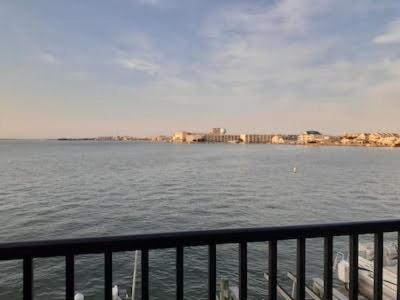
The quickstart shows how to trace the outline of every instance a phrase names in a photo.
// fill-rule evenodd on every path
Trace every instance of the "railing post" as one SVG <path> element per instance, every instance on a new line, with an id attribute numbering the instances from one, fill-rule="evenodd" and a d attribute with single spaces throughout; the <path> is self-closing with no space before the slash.
<path id="1" fill-rule="evenodd" d="M 296 291 L 296 298 L 297 300 L 301 300 L 305 299 L 305 238 L 300 238 L 298 239 L 297 240 L 297 272 L 296 276 L 297 280 Z"/>
<path id="2" fill-rule="evenodd" d="M 25 257 L 23 260 L 23 300 L 32 300 L 33 298 L 33 262 L 32 257 Z"/>
<path id="3" fill-rule="evenodd" d="M 75 292 L 74 283 L 74 256 L 72 255 L 67 255 L 66 258 L 66 300 L 74 300 L 74 290 Z"/>
<path id="4" fill-rule="evenodd" d="M 357 300 L 358 298 L 358 236 L 357 234 L 354 234 L 350 235 L 350 254 L 349 258 L 350 262 L 349 279 L 349 299 L 352 300 Z"/>
<path id="5" fill-rule="evenodd" d="M 104 294 L 105 300 L 111 300 L 112 298 L 112 252 L 108 251 L 106 251 L 104 255 L 104 268 L 105 266 L 104 273 L 105 278 L 104 282 L 105 292 Z"/>
<path id="6" fill-rule="evenodd" d="M 141 254 L 141 285 L 142 291 L 141 289 L 142 295 L 142 300 L 149 300 L 149 256 L 148 249 L 142 249 Z"/>
<path id="7" fill-rule="evenodd" d="M 397 258 L 397 300 L 400 300 L 400 255 L 398 255 Z M 398 232 L 398 240 L 397 245 L 398 253 L 400 250 L 400 232 Z"/>
<path id="8" fill-rule="evenodd" d="M 332 262 L 333 256 L 332 254 L 333 250 L 333 239 L 332 235 L 324 238 L 324 300 L 331 300 L 332 298 L 332 287 L 333 265 L 333 260 Z"/>
<path id="9" fill-rule="evenodd" d="M 179 300 L 183 300 L 184 292 L 184 255 L 183 248 L 184 247 L 180 246 L 176 248 L 176 299 Z"/>
<path id="10" fill-rule="evenodd" d="M 275 300 L 277 297 L 277 241 L 275 240 L 271 240 L 273 241 L 269 241 L 269 252 L 268 261 L 269 259 L 268 266 L 269 274 L 268 299 L 271 300 Z"/>
<path id="11" fill-rule="evenodd" d="M 239 248 L 239 300 L 247 300 L 247 243 L 245 242 L 241 242 Z"/>
<path id="12" fill-rule="evenodd" d="M 208 261 L 208 299 L 211 300 L 215 300 L 216 298 L 216 245 L 214 244 L 210 244 L 208 248 L 209 248 Z"/>
<path id="13" fill-rule="evenodd" d="M 375 233 L 374 238 L 374 299 L 377 300 L 382 300 L 382 294 L 383 272 L 383 233 Z"/>

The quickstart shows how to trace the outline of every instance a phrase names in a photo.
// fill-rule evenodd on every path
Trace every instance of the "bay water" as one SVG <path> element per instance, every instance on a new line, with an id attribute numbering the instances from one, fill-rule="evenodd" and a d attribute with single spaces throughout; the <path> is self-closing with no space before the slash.
<path id="1" fill-rule="evenodd" d="M 311 147 L 280 145 L 192 144 L 187 145 L 135 142 L 53 141 L 0 141 L 0 242 L 121 235 L 177 231 L 252 227 L 365 220 L 391 219 L 400 217 L 400 149 L 385 148 L 345 147 Z M 150 252 L 150 299 L 175 299 L 175 250 L 156 250 Z M 35 299 L 65 299 L 64 258 L 34 259 Z M 207 299 L 207 247 L 202 247 L 185 248 L 185 299 Z M 76 257 L 76 289 L 85 295 L 85 299 L 103 299 L 103 255 L 85 255 Z M 267 299 L 267 284 L 262 275 L 267 270 L 267 243 L 249 244 L 249 299 Z M 22 299 L 22 261 L 17 261 L 0 262 L 0 299 Z M 228 279 L 231 285 L 238 285 L 238 245 L 222 245 L 217 248 L 217 279 Z M 134 253 L 130 252 L 113 254 L 113 282 L 122 288 L 131 289 Z M 323 239 L 307 240 L 307 280 L 322 276 Z M 286 271 L 295 271 L 295 240 L 278 243 L 279 261 L 279 281 L 285 286 Z M 335 251 L 348 252 L 348 239 L 334 238 Z M 136 283 L 138 300 L 140 296 L 140 278 Z M 393 237 L 389 234 L 384 236 L 389 242 Z"/>

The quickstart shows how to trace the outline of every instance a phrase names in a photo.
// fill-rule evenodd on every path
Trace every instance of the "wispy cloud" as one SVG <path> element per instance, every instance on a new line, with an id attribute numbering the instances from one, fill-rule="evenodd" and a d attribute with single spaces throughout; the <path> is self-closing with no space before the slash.
<path id="1" fill-rule="evenodd" d="M 158 5 L 160 2 L 160 0 L 137 0 L 139 3 L 149 5 Z"/>
<path id="2" fill-rule="evenodd" d="M 314 16 L 322 12 L 328 8 L 330 1 L 324 1 L 306 0 L 302 1 L 288 0 L 283 0 L 269 4 L 258 5 L 242 4 L 237 4 L 223 9 L 212 16 L 209 20 L 209 25 L 203 28 L 203 33 L 207 36 L 217 38 L 229 33 L 233 34 L 238 33 L 245 33 L 249 34 L 260 33 L 273 33 L 281 35 L 296 35 L 303 34 L 310 30 L 311 21 Z"/>
<path id="3" fill-rule="evenodd" d="M 330 13 L 332 1 L 319 1 L 307 0 L 301 3 L 293 0 L 285 0 L 270 4 L 259 5 L 237 4 L 225 6 L 208 17 L 199 32 L 208 47 L 200 60 L 184 64 L 170 59 L 167 64 L 163 58 L 162 49 L 153 44 L 144 51 L 135 51 L 131 58 L 118 60 L 119 65 L 129 69 L 141 71 L 153 75 L 157 73 L 157 79 L 142 89 L 141 93 L 155 99 L 165 99 L 167 94 L 169 100 L 181 103 L 202 103 L 206 106 L 212 102 L 251 103 L 273 106 L 283 104 L 307 107 L 307 104 L 335 103 L 340 106 L 366 98 L 375 97 L 381 90 L 373 92 L 373 96 L 368 95 L 372 87 L 394 79 L 393 69 L 384 58 L 370 61 L 339 58 L 333 56 L 329 57 L 331 52 L 341 53 L 346 46 L 340 39 L 313 32 L 320 21 L 319 17 Z M 152 55 L 143 55 L 151 50 Z M 136 47 L 142 43 L 135 42 Z"/>
<path id="4" fill-rule="evenodd" d="M 152 36 L 142 31 L 132 31 L 127 34 L 118 37 L 114 49 L 114 57 L 115 55 L 114 63 L 123 68 L 138 71 L 150 75 L 157 75 L 162 69 L 162 52 L 157 45 L 157 43 Z"/>
<path id="5" fill-rule="evenodd" d="M 154 75 L 160 70 L 160 66 L 158 64 L 148 61 L 144 59 L 136 58 L 121 58 L 116 60 L 116 63 L 123 67 L 127 69 L 135 70 L 139 71 L 144 72 L 150 75 Z"/>
<path id="6" fill-rule="evenodd" d="M 380 35 L 376 36 L 373 40 L 374 43 L 379 44 L 389 44 L 400 43 L 400 19 L 396 20 L 389 24 L 386 30 L 386 32 Z"/>
<path id="7" fill-rule="evenodd" d="M 321 38 L 317 41 L 304 36 L 305 32 L 312 30 L 314 23 L 314 17 L 324 12 L 329 6 L 327 1 L 303 1 L 300 6 L 299 1 L 286 0 L 272 4 L 255 6 L 241 5 L 234 5 L 219 12 L 209 19 L 202 30 L 202 34 L 209 39 L 211 49 L 208 66 L 215 66 L 206 70 L 209 80 L 221 85 L 240 88 L 241 94 L 247 90 L 251 99 L 258 94 L 258 98 L 265 97 L 266 94 L 270 95 L 274 90 L 276 94 L 285 94 L 285 98 L 297 85 L 304 84 L 318 67 L 312 63 L 324 56 L 327 51 L 335 45 L 335 41 L 327 38 Z M 294 39 L 294 35 L 300 37 Z"/>
<path id="8" fill-rule="evenodd" d="M 53 54 L 49 52 L 44 52 L 40 54 L 40 60 L 45 63 L 48 64 L 53 65 L 51 64 L 56 64 L 60 63 L 60 60 Z"/>

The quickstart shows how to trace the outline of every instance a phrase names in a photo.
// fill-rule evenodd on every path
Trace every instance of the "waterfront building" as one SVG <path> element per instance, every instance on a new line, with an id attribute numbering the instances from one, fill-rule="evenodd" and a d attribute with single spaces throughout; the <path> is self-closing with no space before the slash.
<path id="1" fill-rule="evenodd" d="M 271 142 L 273 143 L 271 144 L 296 144 L 297 142 L 298 136 L 296 135 L 274 135 Z"/>
<path id="2" fill-rule="evenodd" d="M 181 132 L 175 132 L 172 138 L 172 142 L 179 143 L 188 143 L 203 142 L 205 141 L 204 136 L 205 138 L 205 134 L 201 133 L 194 133 L 183 131 L 179 131 Z"/>
<path id="3" fill-rule="evenodd" d="M 294 135 L 292 134 L 290 135 L 283 135 L 283 139 L 284 139 L 286 143 L 291 143 L 289 144 L 297 143 L 298 137 L 298 135 Z"/>
<path id="4" fill-rule="evenodd" d="M 214 143 L 239 143 L 240 141 L 240 135 L 228 134 L 206 134 L 204 138 L 205 140 L 205 142 Z"/>
<path id="5" fill-rule="evenodd" d="M 267 134 L 241 134 L 240 137 L 241 142 L 246 143 L 272 143 L 272 139 L 274 136 L 275 135 Z"/>
<path id="6" fill-rule="evenodd" d="M 340 144 L 344 145 L 371 146 L 396 147 L 400 147 L 400 134 L 392 133 L 371 133 L 349 134 L 347 133 L 340 137 Z"/>
<path id="7" fill-rule="evenodd" d="M 308 130 L 310 131 L 306 131 L 302 134 L 298 136 L 298 143 L 301 144 L 310 144 L 323 142 L 325 139 L 325 137 L 318 131 L 312 130 Z"/>
<path id="8" fill-rule="evenodd" d="M 156 142 L 169 142 L 171 141 L 171 137 L 170 136 L 160 135 L 155 137 L 151 140 L 153 141 Z"/>
<path id="9" fill-rule="evenodd" d="M 317 136 L 322 135 L 319 131 L 311 130 L 307 131 L 306 131 L 302 134 L 307 135 L 315 135 Z"/>
<path id="10" fill-rule="evenodd" d="M 204 142 L 205 140 L 205 134 L 197 133 L 188 133 L 187 135 L 186 133 L 185 142 L 188 143 L 193 143 Z"/>
<path id="11" fill-rule="evenodd" d="M 285 144 L 285 141 L 283 137 L 279 135 L 275 135 L 275 137 L 274 135 L 271 142 L 273 143 L 271 144 Z"/>
<path id="12" fill-rule="evenodd" d="M 186 141 L 186 135 L 189 133 L 184 131 L 178 131 L 180 132 L 175 132 L 173 136 L 172 137 L 172 141 L 177 143 L 181 143 Z"/>
<path id="13" fill-rule="evenodd" d="M 222 128 L 212 128 L 210 133 L 206 134 L 202 133 L 195 133 L 184 131 L 180 131 L 175 133 L 172 137 L 172 142 L 179 143 L 197 143 L 201 142 L 212 143 L 241 143 L 264 144 L 273 144 L 271 143 L 284 144 L 288 143 L 292 144 L 296 143 L 297 139 L 297 135 L 285 135 L 263 134 L 226 134 L 226 129 Z"/>
<path id="14" fill-rule="evenodd" d="M 210 134 L 215 135 L 222 135 L 226 134 L 227 130 L 224 128 L 212 128 Z"/>
<path id="15" fill-rule="evenodd" d="M 400 135 L 395 133 L 374 133 L 370 135 L 369 136 L 369 142 L 373 144 L 375 144 L 381 146 L 400 147 Z"/>

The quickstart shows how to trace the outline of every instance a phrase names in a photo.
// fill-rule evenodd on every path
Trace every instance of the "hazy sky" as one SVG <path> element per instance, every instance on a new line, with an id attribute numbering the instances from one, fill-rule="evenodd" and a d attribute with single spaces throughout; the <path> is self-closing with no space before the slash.
<path id="1" fill-rule="evenodd" d="M 356 0 L 284 0 L 280 1 L 188 0 L 95 0 L 77 1 L 31 0 L 27 1 L 1 0 L 0 5 L 0 138 L 118 135 L 143 135 L 166 134 L 183 129 L 204 131 L 211 127 L 222 126 L 235 133 L 248 132 L 266 133 L 279 132 L 297 133 L 307 129 L 316 129 L 326 133 L 341 133 L 347 131 L 400 131 L 400 1 Z"/>

